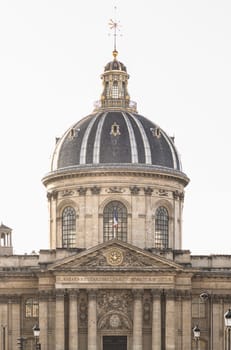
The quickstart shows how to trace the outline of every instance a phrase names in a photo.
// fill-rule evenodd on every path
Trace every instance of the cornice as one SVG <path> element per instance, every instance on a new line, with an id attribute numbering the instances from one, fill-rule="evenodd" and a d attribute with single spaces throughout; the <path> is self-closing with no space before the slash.
<path id="1" fill-rule="evenodd" d="M 10 268 L 5 271 L 1 271 L 0 274 L 1 281 L 5 281 L 4 280 L 9 278 L 10 279 L 25 279 L 32 278 L 37 279 L 37 277 L 35 271 L 31 271 L 33 270 L 29 268 L 22 271 L 20 268 L 12 270 Z"/>
<path id="2" fill-rule="evenodd" d="M 223 269 L 220 271 L 202 271 L 198 269 L 197 270 L 194 274 L 193 279 L 202 279 L 200 278 L 207 279 L 227 279 L 227 278 L 231 280 L 231 267 L 226 273 Z"/>
<path id="3" fill-rule="evenodd" d="M 92 165 L 79 166 L 62 169 L 48 173 L 42 180 L 42 181 L 45 186 L 52 182 L 60 180 L 77 178 L 84 177 L 92 177 L 115 176 L 129 176 L 140 177 L 159 178 L 172 179 L 176 180 L 180 182 L 185 186 L 189 183 L 189 178 L 182 172 L 173 169 L 161 167 L 144 165 L 144 166 L 118 165 L 120 166 L 104 164 L 106 165 L 95 166 L 91 164 Z"/>

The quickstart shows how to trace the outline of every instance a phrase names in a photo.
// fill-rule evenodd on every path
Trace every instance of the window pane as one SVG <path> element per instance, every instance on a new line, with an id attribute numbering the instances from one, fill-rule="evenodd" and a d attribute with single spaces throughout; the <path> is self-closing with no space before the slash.
<path id="1" fill-rule="evenodd" d="M 66 248 L 75 247 L 75 246 L 76 240 L 75 242 L 76 236 L 76 215 L 75 210 L 71 207 L 66 207 L 63 212 L 62 217 L 62 233 L 63 247 Z"/>
<path id="2" fill-rule="evenodd" d="M 38 317 L 39 315 L 39 307 L 38 300 L 36 299 L 30 298 L 26 300 L 25 305 L 25 317 Z"/>
<path id="3" fill-rule="evenodd" d="M 156 211 L 155 220 L 155 247 L 160 249 L 167 248 L 168 248 L 168 236 L 169 218 L 168 214 L 167 209 L 163 207 L 159 207 Z"/>
<path id="4" fill-rule="evenodd" d="M 104 234 L 104 241 L 111 240 L 109 239 L 117 238 L 118 240 L 127 241 L 127 210 L 126 208 L 121 202 L 117 201 L 112 201 L 105 207 L 103 215 L 103 222 L 104 228 L 103 226 Z"/>
<path id="5" fill-rule="evenodd" d="M 118 85 L 117 81 L 115 81 L 113 82 L 112 91 L 112 98 L 118 98 L 118 94 L 119 96 L 118 91 Z"/>

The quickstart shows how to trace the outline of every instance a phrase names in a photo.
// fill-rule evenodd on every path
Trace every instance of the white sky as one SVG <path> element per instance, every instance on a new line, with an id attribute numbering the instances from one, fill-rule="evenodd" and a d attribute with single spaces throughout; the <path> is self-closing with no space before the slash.
<path id="1" fill-rule="evenodd" d="M 46 193 L 41 182 L 42 177 L 50 170 L 50 162 L 56 136 L 61 136 L 70 125 L 92 111 L 94 101 L 99 99 L 102 88 L 100 76 L 106 63 L 112 59 L 113 39 L 109 35 L 108 23 L 110 18 L 114 18 L 114 6 L 117 5 L 117 18 L 121 21 L 123 35 L 118 41 L 119 58 L 126 66 L 130 75 L 129 88 L 131 99 L 137 102 L 139 113 L 159 124 L 170 136 L 175 136 L 175 142 L 182 159 L 183 169 L 192 181 L 186 188 L 184 216 L 183 249 L 190 249 L 193 254 L 231 254 L 230 224 L 231 220 L 230 190 L 231 170 L 230 104 L 231 88 L 231 0 L 125 0 L 121 1 L 103 0 L 0 0 L 0 160 L 1 164 L 0 187 L 0 221 L 13 229 L 13 243 L 16 254 L 49 247 L 48 216 Z"/>

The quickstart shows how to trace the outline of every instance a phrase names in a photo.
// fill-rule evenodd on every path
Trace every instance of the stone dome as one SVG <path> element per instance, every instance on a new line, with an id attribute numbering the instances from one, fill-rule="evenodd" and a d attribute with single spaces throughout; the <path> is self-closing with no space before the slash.
<path id="1" fill-rule="evenodd" d="M 78 169 L 80 167 L 92 165 L 92 167 L 107 166 L 120 166 L 133 167 L 140 166 L 170 170 L 181 171 L 181 164 L 180 159 L 172 138 L 171 138 L 158 126 L 143 116 L 136 113 L 123 110 L 100 110 L 82 119 L 75 124 L 59 139 L 54 152 L 52 163 L 52 171 L 65 170 L 72 168 Z"/>

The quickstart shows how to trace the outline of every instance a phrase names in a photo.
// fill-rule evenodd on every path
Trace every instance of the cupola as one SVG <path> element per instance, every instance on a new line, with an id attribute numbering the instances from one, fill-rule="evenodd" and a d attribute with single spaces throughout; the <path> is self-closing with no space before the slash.
<path id="1" fill-rule="evenodd" d="M 124 108 L 128 109 L 136 113 L 136 103 L 130 103 L 130 97 L 127 88 L 129 76 L 127 73 L 126 66 L 121 62 L 117 60 L 118 51 L 114 50 L 113 55 L 114 59 L 110 62 L 106 64 L 104 72 L 101 76 L 103 83 L 103 91 L 98 105 L 101 109 L 106 108 L 111 108 L 115 109 Z"/>
<path id="2" fill-rule="evenodd" d="M 12 239 L 12 229 L 1 223 L 0 228 L 0 255 L 11 255 L 13 254 Z"/>

